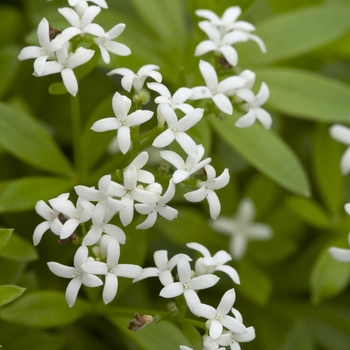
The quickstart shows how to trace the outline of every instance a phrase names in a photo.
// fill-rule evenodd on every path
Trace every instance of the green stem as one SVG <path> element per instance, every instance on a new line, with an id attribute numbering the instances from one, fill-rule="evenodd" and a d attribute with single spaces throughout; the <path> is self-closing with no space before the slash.
<path id="1" fill-rule="evenodd" d="M 84 173 L 84 168 L 82 152 L 81 135 L 81 121 L 80 104 L 78 95 L 75 97 L 70 95 L 70 109 L 72 121 L 72 135 L 73 153 L 73 157 L 77 175 L 79 181 L 83 177 Z"/>

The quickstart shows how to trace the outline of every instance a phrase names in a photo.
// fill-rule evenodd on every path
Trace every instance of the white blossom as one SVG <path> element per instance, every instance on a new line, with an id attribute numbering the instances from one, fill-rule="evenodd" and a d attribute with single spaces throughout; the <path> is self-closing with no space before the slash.
<path id="1" fill-rule="evenodd" d="M 242 333 L 246 332 L 246 328 L 240 321 L 233 317 L 228 315 L 231 310 L 236 298 L 235 290 L 232 288 L 225 293 L 222 298 L 217 308 L 217 309 L 209 305 L 201 304 L 193 306 L 196 315 L 203 317 L 207 319 L 206 325 L 209 330 L 209 334 L 211 338 L 216 339 L 222 334 L 224 327 L 230 331 L 236 333 Z"/>
<path id="2" fill-rule="evenodd" d="M 85 272 L 82 268 L 82 265 L 88 261 L 89 261 L 88 252 L 88 248 L 85 246 L 80 246 L 76 252 L 74 259 L 74 267 L 67 266 L 56 262 L 48 262 L 48 266 L 51 271 L 56 275 L 60 277 L 67 278 L 71 279 L 67 287 L 65 295 L 69 307 L 73 306 L 76 300 L 77 295 L 82 284 L 83 284 L 89 287 L 96 287 L 102 285 L 103 283 L 100 278 L 99 278 L 92 273 Z M 92 260 L 91 264 L 97 264 L 98 262 Z"/>
<path id="3" fill-rule="evenodd" d="M 215 272 L 216 271 L 221 271 L 227 274 L 235 283 L 240 284 L 239 276 L 236 270 L 232 266 L 224 265 L 233 258 L 225 251 L 221 250 L 216 253 L 212 257 L 209 251 L 206 247 L 198 243 L 186 243 L 187 247 L 196 250 L 204 256 L 197 259 L 195 265 L 195 271 L 197 276 Z"/>
<path id="4" fill-rule="evenodd" d="M 216 219 L 220 213 L 221 209 L 221 205 L 218 197 L 215 191 L 222 188 L 228 184 L 230 177 L 228 170 L 229 169 L 225 169 L 221 175 L 216 177 L 215 169 L 209 164 L 205 166 L 205 170 L 207 175 L 207 181 L 200 181 L 196 184 L 199 189 L 186 193 L 184 196 L 188 201 L 193 202 L 197 202 L 201 201 L 206 198 L 209 205 L 210 215 L 212 219 Z"/>
<path id="5" fill-rule="evenodd" d="M 103 8 L 108 8 L 108 6 L 105 0 L 86 0 L 88 1 L 80 0 L 68 0 L 69 5 L 72 6 L 78 6 L 80 4 L 85 3 L 86 5 L 87 1 L 92 2 L 99 6 Z"/>
<path id="6" fill-rule="evenodd" d="M 272 229 L 267 225 L 263 223 L 257 223 L 253 222 L 255 215 L 255 207 L 253 201 L 248 198 L 243 198 L 239 204 L 236 213 L 234 217 L 220 217 L 215 221 L 211 221 L 210 224 L 213 229 L 223 234 L 231 236 L 229 245 L 231 254 L 234 260 L 240 260 L 245 254 L 249 240 L 266 240 L 271 238 L 273 234 Z"/>
<path id="7" fill-rule="evenodd" d="M 269 91 L 268 86 L 264 83 L 263 83 L 256 97 L 252 91 L 245 89 L 239 90 L 241 91 L 236 91 L 236 95 L 248 103 L 242 104 L 242 109 L 246 111 L 247 113 L 239 119 L 237 121 L 235 124 L 238 127 L 243 128 L 251 126 L 257 118 L 266 129 L 271 129 L 272 120 L 271 116 L 268 112 L 260 107 L 266 102 L 269 97 Z"/>
<path id="8" fill-rule="evenodd" d="M 205 81 L 207 86 L 201 86 L 192 88 L 193 92 L 191 99 L 196 100 L 200 99 L 211 98 L 217 107 L 223 112 L 230 115 L 233 113 L 233 109 L 232 104 L 230 100 L 226 95 L 228 91 L 242 87 L 243 87 L 246 82 L 244 78 L 237 76 L 230 77 L 225 79 L 219 83 L 218 80 L 217 74 L 213 66 L 209 63 L 205 61 L 201 60 L 199 66 L 202 75 Z"/>
<path id="9" fill-rule="evenodd" d="M 127 68 L 118 68 L 111 71 L 106 75 L 111 75 L 118 74 L 124 76 L 121 80 L 122 87 L 127 91 L 130 92 L 133 86 L 136 91 L 140 91 L 143 87 L 145 81 L 147 77 L 150 77 L 159 83 L 162 81 L 162 75 L 158 72 L 159 68 L 157 65 L 149 64 L 143 66 L 139 69 L 137 73 L 135 73 L 131 70 Z"/>
<path id="10" fill-rule="evenodd" d="M 331 137 L 337 141 L 349 146 L 346 150 L 342 156 L 340 164 L 341 171 L 344 176 L 350 172 L 350 129 L 342 125 L 336 124 L 332 126 L 331 126 L 329 130 Z"/>
<path id="11" fill-rule="evenodd" d="M 115 116 L 116 117 L 111 117 L 102 119 L 97 121 L 92 125 L 91 129 L 96 132 L 101 132 L 113 130 L 118 130 L 116 138 L 118 143 L 119 148 L 123 154 L 127 153 L 131 146 L 131 128 L 142 124 L 151 119 L 153 112 L 146 110 L 138 110 L 129 114 L 128 113 L 131 107 L 131 100 L 125 96 L 123 96 L 117 92 L 113 96 L 112 102 L 112 106 Z"/>
<path id="12" fill-rule="evenodd" d="M 162 148 L 168 146 L 172 141 L 176 140 L 186 153 L 190 155 L 197 155 L 198 152 L 196 144 L 190 136 L 186 134 L 187 129 L 188 130 L 200 121 L 203 115 L 204 110 L 199 108 L 194 109 L 187 114 L 179 120 L 174 110 L 170 106 L 166 104 L 162 104 L 159 108 L 160 108 L 169 128 L 161 133 L 153 142 L 153 146 L 158 148 Z"/>

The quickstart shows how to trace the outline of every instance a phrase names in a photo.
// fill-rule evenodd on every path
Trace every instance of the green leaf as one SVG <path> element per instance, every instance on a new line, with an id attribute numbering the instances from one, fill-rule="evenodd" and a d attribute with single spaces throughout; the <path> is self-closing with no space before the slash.
<path id="1" fill-rule="evenodd" d="M 0 144 L 10 153 L 21 160 L 30 164 L 35 167 L 55 174 L 59 174 L 68 176 L 72 175 L 73 171 L 69 162 L 46 131 L 39 122 L 32 118 L 25 112 L 4 103 L 0 102 Z"/>
<path id="2" fill-rule="evenodd" d="M 303 7 L 308 7 L 314 5 L 319 5 L 323 3 L 323 0 L 286 0 L 282 1 L 274 0 L 267 0 L 269 5 L 274 13 L 287 12 L 289 12 L 297 9 Z"/>
<path id="3" fill-rule="evenodd" d="M 1 5 L 0 8 L 0 45 L 6 45 L 11 44 L 18 41 L 21 37 L 24 26 L 23 27 L 23 22 L 24 18 L 23 18 L 19 9 L 15 6 L 11 6 Z M 16 62 L 19 51 L 18 49 L 16 57 Z"/>
<path id="4" fill-rule="evenodd" d="M 70 189 L 73 185 L 72 181 L 53 177 L 28 177 L 12 181 L 0 196 L 0 212 L 16 212 L 33 209 L 37 201 L 50 199 Z"/>
<path id="5" fill-rule="evenodd" d="M 330 226 L 331 224 L 329 217 L 322 207 L 315 201 L 311 199 L 303 198 L 294 196 L 296 197 L 289 197 L 286 201 L 287 207 L 299 216 L 302 220 L 311 225 L 317 227 L 326 228 Z"/>
<path id="6" fill-rule="evenodd" d="M 257 124 L 245 129 L 235 127 L 236 118 L 232 117 L 222 121 L 212 118 L 211 122 L 216 132 L 233 148 L 255 167 L 287 189 L 301 195 L 308 196 L 310 192 L 308 180 L 305 172 L 299 160 L 286 143 L 276 134 L 272 131 L 267 131 L 261 126 Z"/>
<path id="7" fill-rule="evenodd" d="M 315 341 L 308 325 L 304 320 L 298 320 L 295 325 L 291 330 L 288 335 L 286 341 L 280 350 L 293 350 L 297 349 L 308 350 L 315 350 Z"/>
<path id="8" fill-rule="evenodd" d="M 255 42 L 251 42 L 243 45 L 239 49 L 240 60 L 246 64 L 257 63 L 270 63 L 291 58 L 308 53 L 339 38 L 347 32 L 350 28 L 350 23 L 348 19 L 350 16 L 350 5 L 331 5 L 329 6 L 315 6 L 298 10 L 270 18 L 263 22 L 256 25 L 257 29 L 256 33 L 265 43 L 267 50 L 266 54 L 261 53 Z"/>
<path id="9" fill-rule="evenodd" d="M 122 334 L 133 342 L 138 350 L 172 349 L 178 349 L 179 345 L 192 346 L 177 326 L 170 322 L 166 321 L 162 321 L 156 324 L 150 324 L 143 328 L 135 332 L 128 329 L 127 326 L 130 322 L 130 318 L 120 317 L 109 317 L 110 321 L 116 326 L 117 326 Z"/>
<path id="10" fill-rule="evenodd" d="M 10 241 L 6 247 L 0 252 L 0 257 L 11 260 L 29 262 L 38 259 L 38 256 L 36 251 L 32 244 L 22 238 L 18 234 L 13 233 Z"/>
<path id="11" fill-rule="evenodd" d="M 17 58 L 19 51 L 18 46 L 8 46 L 1 48 L 0 53 L 0 97 L 3 97 L 9 88 L 15 77 L 18 71 L 20 61 Z M 0 9 L 0 17 L 2 15 Z"/>
<path id="12" fill-rule="evenodd" d="M 332 214 L 336 216 L 343 212 L 343 208 L 344 178 L 341 173 L 340 168 L 340 162 L 343 146 L 331 138 L 329 134 L 328 126 L 320 124 L 315 127 L 313 135 L 312 162 L 314 172 L 314 176 L 317 184 L 317 188 L 325 203 Z"/>
<path id="13" fill-rule="evenodd" d="M 2 251 L 9 242 L 13 231 L 13 229 L 6 229 L 0 228 L 0 252 Z"/>
<path id="14" fill-rule="evenodd" d="M 26 288 L 19 287 L 14 285 L 1 285 L 0 288 L 0 306 L 7 304 L 11 302 L 21 296 L 26 289 Z"/>
<path id="15" fill-rule="evenodd" d="M 181 323 L 180 325 L 183 333 L 191 343 L 192 344 L 192 348 L 197 349 L 202 349 L 203 347 L 203 340 L 201 335 L 197 329 L 193 326 L 189 324 L 185 323 Z"/>
<path id="16" fill-rule="evenodd" d="M 265 81 L 269 87 L 270 91 L 270 97 L 266 104 L 277 111 L 293 116 L 313 120 L 325 122 L 347 122 L 349 115 L 350 87 L 346 84 L 331 78 L 325 77 L 318 74 L 298 69 L 286 68 L 270 67 L 268 68 L 252 68 L 260 81 Z"/>
<path id="17" fill-rule="evenodd" d="M 64 293 L 45 290 L 47 291 L 38 291 L 25 295 L 16 302 L 8 306 L 0 311 L 0 317 L 5 321 L 36 328 L 49 328 L 67 325 L 75 321 L 90 311 L 89 305 L 78 298 L 73 308 L 69 308 L 65 299 Z"/>
<path id="18" fill-rule="evenodd" d="M 327 243 L 324 249 L 319 254 L 313 266 L 310 278 L 311 295 L 311 299 L 314 304 L 318 304 L 324 300 L 338 294 L 346 288 L 350 280 L 350 264 L 335 261 L 328 252 L 328 248 L 332 246 L 340 247 L 344 243 L 338 239 Z"/>
<path id="19" fill-rule="evenodd" d="M 241 285 L 237 286 L 237 290 L 249 299 L 259 305 L 265 305 L 268 301 L 271 295 L 272 289 L 272 283 L 270 278 L 264 271 L 260 269 L 256 266 L 246 261 L 241 261 L 237 266 L 237 270 L 239 274 Z"/>

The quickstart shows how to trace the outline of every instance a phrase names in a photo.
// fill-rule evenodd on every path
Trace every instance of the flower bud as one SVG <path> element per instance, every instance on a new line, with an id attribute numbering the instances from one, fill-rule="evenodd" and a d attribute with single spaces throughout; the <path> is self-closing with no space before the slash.
<path id="1" fill-rule="evenodd" d="M 134 318 L 129 324 L 128 329 L 135 331 L 136 331 L 144 327 L 148 324 L 154 322 L 154 320 L 153 316 L 149 315 L 145 315 L 140 313 L 136 313 L 134 314 Z"/>

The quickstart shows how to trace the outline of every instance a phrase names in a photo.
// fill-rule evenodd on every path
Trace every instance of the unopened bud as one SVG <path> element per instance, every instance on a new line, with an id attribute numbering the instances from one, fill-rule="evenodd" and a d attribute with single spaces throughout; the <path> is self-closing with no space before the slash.
<path id="1" fill-rule="evenodd" d="M 136 313 L 134 314 L 134 318 L 129 324 L 128 329 L 135 331 L 136 331 L 144 327 L 148 324 L 154 322 L 154 320 L 153 316 L 149 315 L 145 315 L 140 313 Z"/>
<path id="2" fill-rule="evenodd" d="M 145 89 L 141 89 L 141 90 L 134 94 L 133 98 L 133 102 L 136 103 L 140 103 L 143 105 L 145 105 L 149 103 L 150 101 L 150 95 L 149 91 Z"/>

